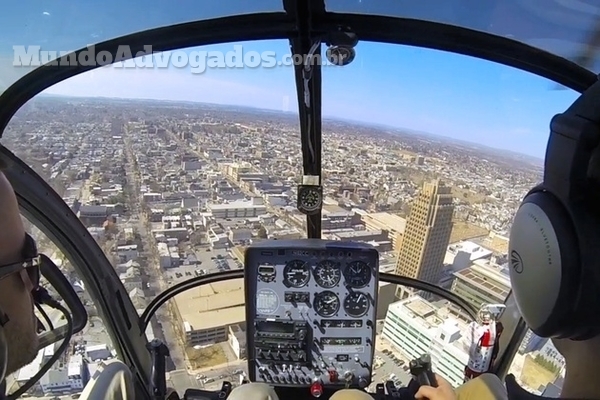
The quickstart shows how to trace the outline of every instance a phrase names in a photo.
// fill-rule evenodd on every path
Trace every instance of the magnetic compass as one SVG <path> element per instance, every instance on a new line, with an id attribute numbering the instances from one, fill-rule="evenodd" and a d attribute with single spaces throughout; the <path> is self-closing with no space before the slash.
<path id="1" fill-rule="evenodd" d="M 306 215 L 310 215 L 318 213 L 321 209 L 323 199 L 322 190 L 322 186 L 306 185 L 298 185 L 298 195 L 297 206 L 299 211 Z"/>

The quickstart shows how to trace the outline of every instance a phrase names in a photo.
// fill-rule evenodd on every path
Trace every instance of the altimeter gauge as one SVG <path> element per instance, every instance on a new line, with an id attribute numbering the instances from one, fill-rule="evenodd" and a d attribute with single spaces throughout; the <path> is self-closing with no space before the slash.
<path id="1" fill-rule="evenodd" d="M 339 284 L 341 277 L 341 271 L 338 263 L 330 260 L 325 260 L 316 265 L 315 270 L 314 269 L 315 280 L 318 286 L 328 289 L 333 288 Z"/>

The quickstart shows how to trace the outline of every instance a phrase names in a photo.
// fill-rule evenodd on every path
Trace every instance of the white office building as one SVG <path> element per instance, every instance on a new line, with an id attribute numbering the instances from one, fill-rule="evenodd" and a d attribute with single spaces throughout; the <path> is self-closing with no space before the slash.
<path id="1" fill-rule="evenodd" d="M 416 358 L 426 353 L 431 354 L 433 370 L 447 379 L 455 386 L 462 384 L 464 380 L 464 369 L 468 360 L 468 347 L 465 341 L 467 325 L 452 316 L 447 308 L 438 308 L 418 295 L 390 304 L 385 320 L 382 336 L 402 353 L 411 358 Z"/>

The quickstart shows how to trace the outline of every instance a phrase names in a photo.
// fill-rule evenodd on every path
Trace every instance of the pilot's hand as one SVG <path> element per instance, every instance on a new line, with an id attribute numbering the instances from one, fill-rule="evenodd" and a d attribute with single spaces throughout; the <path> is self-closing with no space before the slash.
<path id="1" fill-rule="evenodd" d="M 439 400 L 456 400 L 457 396 L 454 391 L 454 389 L 450 383 L 439 375 L 435 374 L 438 386 L 436 388 L 429 386 L 421 386 L 415 396 L 416 399 Z"/>

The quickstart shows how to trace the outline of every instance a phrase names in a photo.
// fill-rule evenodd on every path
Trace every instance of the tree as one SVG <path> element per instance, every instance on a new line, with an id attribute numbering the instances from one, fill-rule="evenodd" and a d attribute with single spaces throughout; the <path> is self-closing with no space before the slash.
<path id="1" fill-rule="evenodd" d="M 404 203 L 402 207 L 402 213 L 406 216 L 408 217 L 410 215 L 411 209 L 411 205 L 408 203 Z"/>
<path id="2" fill-rule="evenodd" d="M 268 237 L 267 231 L 265 227 L 263 226 L 261 226 L 258 231 L 257 234 L 258 237 L 260 238 L 267 239 Z"/>
<path id="3" fill-rule="evenodd" d="M 202 237 L 204 236 L 204 233 L 198 230 L 195 230 L 190 236 L 190 243 L 195 246 L 197 245 L 201 245 L 203 241 Z"/>
<path id="4" fill-rule="evenodd" d="M 110 204 L 125 204 L 127 199 L 126 199 L 124 194 L 118 194 L 113 196 L 112 196 L 107 199 L 107 203 Z"/>

